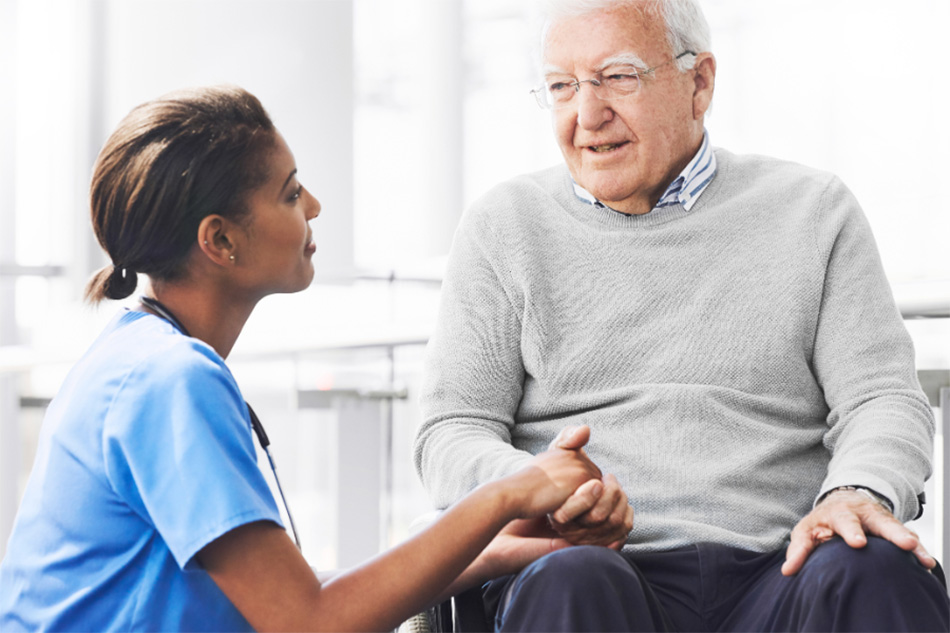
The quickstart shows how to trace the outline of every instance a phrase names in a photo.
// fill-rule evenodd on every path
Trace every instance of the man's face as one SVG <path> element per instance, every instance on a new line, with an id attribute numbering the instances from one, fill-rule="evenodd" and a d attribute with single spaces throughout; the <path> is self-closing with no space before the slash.
<path id="1" fill-rule="evenodd" d="M 711 98 L 711 76 L 706 82 L 693 71 L 681 73 L 669 62 L 641 78 L 640 89 L 634 94 L 611 100 L 601 100 L 586 82 L 567 104 L 553 111 L 556 138 L 574 180 L 608 206 L 626 213 L 648 213 L 669 184 L 689 162 L 702 142 L 703 129 L 702 116 L 709 101 L 694 99 L 698 85 L 707 87 Z M 573 77 L 585 81 L 604 69 L 607 61 L 633 54 L 649 67 L 662 64 L 683 51 L 670 51 L 662 17 L 642 14 L 638 6 L 629 6 L 601 11 L 555 23 L 548 32 L 544 54 L 546 77 Z M 714 72 L 714 61 L 708 60 Z"/>

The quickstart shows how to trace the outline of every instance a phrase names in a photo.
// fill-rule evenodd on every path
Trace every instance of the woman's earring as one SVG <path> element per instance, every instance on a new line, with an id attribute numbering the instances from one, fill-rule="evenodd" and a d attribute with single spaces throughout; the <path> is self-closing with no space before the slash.
<path id="1" fill-rule="evenodd" d="M 235 261 L 235 257 L 233 254 L 228 256 L 231 262 L 233 262 Z"/>

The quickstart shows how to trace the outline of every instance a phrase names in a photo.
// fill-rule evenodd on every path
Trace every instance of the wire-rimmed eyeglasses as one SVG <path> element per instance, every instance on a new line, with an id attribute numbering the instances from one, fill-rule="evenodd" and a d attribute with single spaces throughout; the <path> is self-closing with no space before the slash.
<path id="1" fill-rule="evenodd" d="M 546 109 L 558 109 L 566 106 L 580 90 L 581 84 L 589 83 L 594 93 L 599 99 L 606 100 L 621 98 L 637 93 L 641 86 L 641 76 L 649 74 L 661 67 L 674 62 L 687 55 L 697 55 L 692 50 L 684 52 L 656 66 L 643 70 L 628 64 L 617 64 L 597 73 L 591 78 L 583 80 L 554 77 L 546 81 L 543 85 L 531 90 L 539 106 Z"/>

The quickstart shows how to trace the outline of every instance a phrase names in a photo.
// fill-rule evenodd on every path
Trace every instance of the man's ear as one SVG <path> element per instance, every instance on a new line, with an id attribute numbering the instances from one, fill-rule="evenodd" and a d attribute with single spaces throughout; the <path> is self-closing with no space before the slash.
<path id="1" fill-rule="evenodd" d="M 716 67 L 715 57 L 711 53 L 705 52 L 699 54 L 691 71 L 694 83 L 693 104 L 693 114 L 694 120 L 701 120 L 709 109 L 713 96 L 715 83 Z"/>
<path id="2" fill-rule="evenodd" d="M 213 214 L 204 218 L 199 225 L 197 238 L 199 249 L 211 260 L 220 266 L 233 266 L 236 261 L 236 241 L 235 237 L 236 225 L 231 221 L 219 215 Z"/>

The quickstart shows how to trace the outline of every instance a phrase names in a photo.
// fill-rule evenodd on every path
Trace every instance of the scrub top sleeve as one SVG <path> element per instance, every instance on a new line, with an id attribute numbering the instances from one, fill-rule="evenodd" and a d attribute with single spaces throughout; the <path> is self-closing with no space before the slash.
<path id="1" fill-rule="evenodd" d="M 171 349 L 150 358 L 127 375 L 111 405 L 104 426 L 103 447 L 106 472 L 113 489 L 128 506 L 162 538 L 182 570 L 190 566 L 194 555 L 210 542 L 238 526 L 263 519 L 282 525 L 276 503 L 258 464 L 247 407 L 228 369 L 211 349 L 185 337 Z"/>

